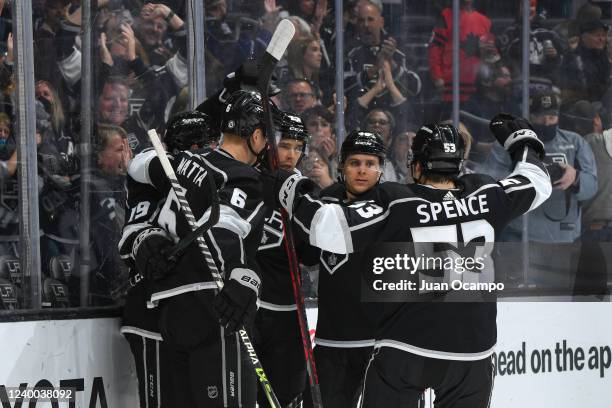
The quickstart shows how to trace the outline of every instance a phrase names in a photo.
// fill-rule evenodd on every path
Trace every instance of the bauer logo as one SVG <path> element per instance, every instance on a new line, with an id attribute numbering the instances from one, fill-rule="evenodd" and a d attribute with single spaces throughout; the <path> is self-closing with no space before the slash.
<path id="1" fill-rule="evenodd" d="M 218 390 L 217 386 L 213 386 L 215 385 L 211 386 L 208 386 L 207 388 L 207 392 L 208 398 L 213 399 L 217 398 L 218 396 Z"/>

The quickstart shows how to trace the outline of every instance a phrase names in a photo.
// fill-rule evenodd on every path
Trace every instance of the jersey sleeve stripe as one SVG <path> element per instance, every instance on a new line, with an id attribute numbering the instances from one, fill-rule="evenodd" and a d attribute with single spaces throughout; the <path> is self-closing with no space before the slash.
<path id="1" fill-rule="evenodd" d="M 470 197 L 476 195 L 480 193 L 484 190 L 492 188 L 502 188 L 497 184 L 485 184 L 473 192 L 466 196 L 466 197 Z"/>
<path id="2" fill-rule="evenodd" d="M 128 225 L 125 226 L 120 240 L 118 244 L 119 251 L 122 252 L 123 247 L 128 239 L 133 238 L 141 231 L 146 228 L 154 227 L 151 223 L 147 222 L 142 222 L 144 223 L 140 223 Z M 127 249 L 124 249 L 123 252 L 131 253 L 131 248 Z"/>
<path id="3" fill-rule="evenodd" d="M 226 173 L 217 167 L 211 164 L 207 159 L 202 156 L 199 157 L 203 160 L 202 161 L 206 164 L 206 166 L 220 174 L 223 178 L 223 185 L 221 186 L 217 186 L 218 189 L 222 189 L 225 185 L 227 183 L 228 179 L 227 173 Z"/>
<path id="4" fill-rule="evenodd" d="M 297 218 L 294 218 L 294 222 L 307 234 L 310 234 L 310 230 Z"/>
<path id="5" fill-rule="evenodd" d="M 239 214 L 232 208 L 226 205 L 221 204 L 220 207 L 219 221 L 217 223 L 214 227 L 217 228 L 223 228 L 235 233 L 237 235 L 242 239 L 243 239 L 250 233 L 251 229 L 251 225 L 248 221 L 241 218 Z M 207 211 L 208 216 L 210 216 L 210 210 Z"/>
<path id="6" fill-rule="evenodd" d="M 225 270 L 225 261 L 223 257 L 222 253 L 210 229 L 209 231 L 208 229 L 207 234 L 217 254 L 217 260 L 220 262 L 221 266 L 219 269 L 223 274 Z"/>
<path id="7" fill-rule="evenodd" d="M 530 184 L 527 184 L 519 186 L 511 187 L 505 190 L 506 194 L 513 193 L 511 192 L 518 191 L 528 189 L 532 189 L 534 188 L 533 184 L 529 183 Z"/>
<path id="8" fill-rule="evenodd" d="M 535 194 L 535 196 L 527 212 L 531 211 L 540 205 L 549 198 L 552 192 L 552 187 L 549 175 L 541 168 L 531 163 L 522 161 L 517 164 L 513 172 L 508 177 L 508 178 L 519 175 L 523 176 L 529 180 L 533 186 Z"/>
<path id="9" fill-rule="evenodd" d="M 247 218 L 247 222 L 249 222 L 250 223 L 258 213 L 260 211 L 264 204 L 263 200 L 253 211 L 249 217 Z"/>

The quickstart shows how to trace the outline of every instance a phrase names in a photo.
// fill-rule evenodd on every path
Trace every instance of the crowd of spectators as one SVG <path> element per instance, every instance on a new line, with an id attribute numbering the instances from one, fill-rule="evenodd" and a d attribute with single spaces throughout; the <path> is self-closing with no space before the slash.
<path id="1" fill-rule="evenodd" d="M 83 173 L 79 158 L 81 115 L 81 17 L 80 0 L 42 0 L 32 1 L 35 61 L 36 130 L 39 164 L 42 268 L 46 306 L 79 305 L 78 273 L 83 256 L 79 252 L 81 177 L 86 174 L 90 198 L 90 305 L 116 304 L 127 276 L 115 247 L 125 218 L 123 181 L 129 159 L 149 145 L 145 130 L 154 128 L 161 132 L 170 116 L 186 109 L 188 89 L 187 8 L 186 0 L 93 0 L 94 78 L 92 168 Z M 209 97 L 223 87 L 224 79 L 248 59 L 260 58 L 279 19 L 290 18 L 297 32 L 274 76 L 281 93 L 274 99 L 283 108 L 301 116 L 311 136 L 309 152 L 301 163 L 302 171 L 324 188 L 338 177 L 335 76 L 336 64 L 343 64 L 345 132 L 361 129 L 379 132 L 389 150 L 381 181 L 410 182 L 410 146 L 416 130 L 425 122 L 450 120 L 453 84 L 452 47 L 453 22 L 450 1 L 435 1 L 433 12 L 421 16 L 430 29 L 415 40 L 403 26 L 393 23 L 398 7 L 376 0 L 344 0 L 344 61 L 335 61 L 336 38 L 333 3 L 326 0 L 270 0 L 248 1 L 205 0 L 205 55 L 206 89 Z M 612 240 L 612 184 L 608 180 L 612 159 L 612 46 L 608 46 L 610 31 L 599 6 L 587 0 L 576 0 L 575 14 L 547 19 L 545 2 L 530 1 L 529 63 L 531 121 L 544 141 L 556 193 L 529 219 L 528 239 L 542 245 L 580 243 L 574 264 L 579 264 L 576 288 L 588 288 L 593 276 L 579 271 L 597 268 L 596 281 L 604 289 L 609 275 L 602 243 Z M 495 143 L 488 130 L 489 119 L 499 111 L 521 114 L 522 52 L 521 0 L 506 18 L 494 18 L 475 0 L 462 0 L 459 19 L 461 128 L 467 147 L 465 170 L 502 176 L 509 173 L 509 158 Z M 17 263 L 19 230 L 15 119 L 15 80 L 10 2 L 0 0 L 0 123 L 0 283 L 17 277 L 5 265 Z M 550 272 L 551 248 L 529 262 Z M 504 232 L 505 241 L 521 241 L 523 228 L 517 223 Z M 559 264 L 574 252 L 557 249 Z M 426 56 L 416 55 L 420 46 Z"/>

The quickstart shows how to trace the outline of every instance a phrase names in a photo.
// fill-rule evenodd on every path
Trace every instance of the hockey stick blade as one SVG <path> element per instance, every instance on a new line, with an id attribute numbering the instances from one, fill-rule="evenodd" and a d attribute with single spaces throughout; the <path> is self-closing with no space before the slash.
<path id="1" fill-rule="evenodd" d="M 191 230 L 197 229 L 197 223 L 185 195 L 185 190 L 180 184 L 155 129 L 150 129 L 147 134 L 156 152 L 158 158 L 176 196 L 179 202 L 181 208 Z M 250 358 L 255 372 L 270 404 L 271 408 L 282 408 L 265 373 L 260 361 L 255 351 L 244 327 L 240 327 L 239 331 L 241 340 Z M 214 281 L 220 291 L 224 287 L 224 282 L 218 270 L 215 262 L 202 235 L 200 234 L 196 241 L 205 259 Z"/>
<path id="2" fill-rule="evenodd" d="M 282 19 L 279 23 L 276 28 L 266 50 L 266 53 L 270 54 L 277 62 L 280 61 L 293 37 L 295 34 L 295 27 L 291 21 L 287 19 Z"/>
<path id="3" fill-rule="evenodd" d="M 276 28 L 260 64 L 260 69 L 258 75 L 257 87 L 262 94 L 262 96 L 267 96 L 270 79 L 278 63 L 284 54 L 295 33 L 295 27 L 288 19 L 284 19 L 279 22 Z"/>

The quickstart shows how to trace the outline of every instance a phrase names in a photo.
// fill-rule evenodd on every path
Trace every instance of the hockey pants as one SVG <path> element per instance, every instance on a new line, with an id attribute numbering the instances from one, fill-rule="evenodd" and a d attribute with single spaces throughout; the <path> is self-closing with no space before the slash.
<path id="1" fill-rule="evenodd" d="M 228 334 L 219 324 L 211 305 L 215 295 L 213 291 L 206 290 L 186 293 L 163 300 L 160 305 L 160 329 L 168 353 L 167 364 L 169 372 L 167 390 L 163 390 L 172 401 L 171 407 L 192 408 L 242 407 L 247 408 L 255 408 L 256 394 L 256 378 L 251 361 L 237 333 Z"/>
<path id="2" fill-rule="evenodd" d="M 404 351 L 388 347 L 376 348 L 367 367 L 361 405 L 362 408 L 418 408 L 420 397 L 425 389 L 432 388 L 435 393 L 434 408 L 489 408 L 494 378 L 494 368 L 491 357 L 475 361 L 461 361 L 427 358 Z"/>

